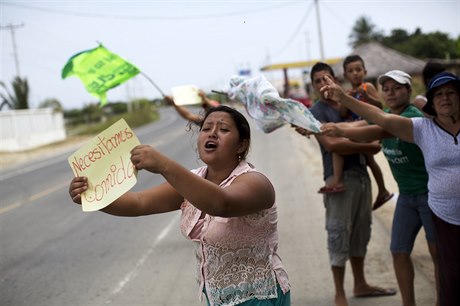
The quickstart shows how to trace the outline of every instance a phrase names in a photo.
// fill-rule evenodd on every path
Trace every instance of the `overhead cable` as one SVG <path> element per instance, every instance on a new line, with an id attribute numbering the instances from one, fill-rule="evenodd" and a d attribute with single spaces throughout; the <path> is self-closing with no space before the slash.
<path id="1" fill-rule="evenodd" d="M 46 8 L 6 2 L 2 3 L 2 5 L 24 9 L 39 11 L 55 14 L 89 18 L 110 19 L 135 20 L 190 20 L 203 19 L 218 18 L 250 14 L 273 10 L 286 7 L 297 4 L 305 1 L 289 1 L 291 2 L 280 4 L 275 6 L 263 8 L 259 7 L 255 9 L 242 11 L 229 12 L 217 14 L 186 15 L 178 16 L 158 16 L 136 15 L 138 16 L 130 15 L 102 14 L 98 13 L 87 13 L 63 10 L 51 8 Z"/>

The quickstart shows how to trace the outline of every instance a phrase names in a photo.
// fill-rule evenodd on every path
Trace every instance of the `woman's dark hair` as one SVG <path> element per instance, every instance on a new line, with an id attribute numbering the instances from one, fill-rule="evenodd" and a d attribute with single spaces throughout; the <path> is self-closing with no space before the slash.
<path id="1" fill-rule="evenodd" d="M 245 159 L 249 151 L 251 137 L 250 132 L 250 126 L 247 120 L 240 112 L 233 108 L 223 105 L 219 105 L 219 106 L 208 109 L 205 114 L 203 120 L 199 123 L 200 131 L 203 124 L 207 117 L 211 114 L 215 112 L 224 112 L 230 115 L 235 123 L 237 129 L 239 133 L 239 140 L 242 141 L 247 140 L 248 145 L 245 151 L 241 154 L 240 158 Z"/>

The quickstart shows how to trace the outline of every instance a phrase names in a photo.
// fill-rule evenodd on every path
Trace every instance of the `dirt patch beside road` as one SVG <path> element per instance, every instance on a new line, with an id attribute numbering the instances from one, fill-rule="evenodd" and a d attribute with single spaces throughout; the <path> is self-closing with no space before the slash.
<path id="1" fill-rule="evenodd" d="M 17 165 L 35 160 L 46 157 L 52 156 L 73 148 L 76 150 L 83 144 L 91 138 L 91 136 L 70 136 L 65 140 L 47 145 L 43 146 L 33 149 L 23 151 L 15 152 L 0 152 L 0 170 L 4 170 Z"/>

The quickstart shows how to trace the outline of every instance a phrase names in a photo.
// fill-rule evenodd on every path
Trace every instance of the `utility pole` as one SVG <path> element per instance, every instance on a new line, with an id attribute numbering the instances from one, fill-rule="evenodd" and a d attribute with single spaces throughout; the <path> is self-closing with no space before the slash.
<path id="1" fill-rule="evenodd" d="M 324 60 L 324 54 L 323 45 L 322 34 L 320 18 L 319 9 L 319 0 L 315 0 L 316 11 L 317 19 L 318 30 L 320 49 L 320 54 L 321 60 Z"/>
<path id="2" fill-rule="evenodd" d="M 9 24 L 5 26 L 0 26 L 0 29 L 5 29 L 10 31 L 12 39 L 12 41 L 14 56 L 16 69 L 16 73 L 19 78 L 20 75 L 19 62 L 17 49 L 15 37 L 15 30 L 24 26 L 23 22 L 22 24 L 12 25 L 14 24 Z"/>
<path id="3" fill-rule="evenodd" d="M 311 56 L 310 43 L 311 42 L 309 37 L 309 33 L 307 30 L 305 33 L 306 43 L 306 47 L 307 61 L 310 61 L 311 60 Z"/>

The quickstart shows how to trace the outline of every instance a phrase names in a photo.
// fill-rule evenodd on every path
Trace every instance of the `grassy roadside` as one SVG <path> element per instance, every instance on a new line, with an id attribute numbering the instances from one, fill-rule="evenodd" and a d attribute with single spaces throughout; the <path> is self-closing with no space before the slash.
<path id="1" fill-rule="evenodd" d="M 122 118 L 124 118 L 128 125 L 133 129 L 137 127 L 142 126 L 151 122 L 155 121 L 159 119 L 159 113 L 155 107 L 151 107 L 149 110 L 144 108 L 136 110 L 132 112 L 115 115 L 108 118 L 102 122 L 99 123 L 81 124 L 67 129 L 67 134 L 72 136 L 85 135 L 95 135 L 101 132 Z"/>

